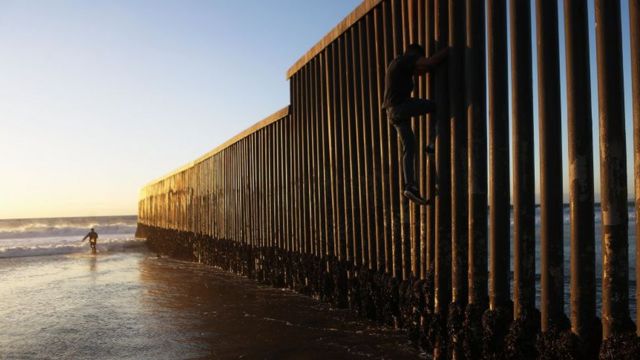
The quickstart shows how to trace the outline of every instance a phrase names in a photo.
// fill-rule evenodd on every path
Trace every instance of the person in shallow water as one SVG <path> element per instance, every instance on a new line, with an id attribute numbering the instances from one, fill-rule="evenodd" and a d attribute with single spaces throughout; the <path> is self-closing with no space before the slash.
<path id="1" fill-rule="evenodd" d="M 83 243 L 88 237 L 92 252 L 92 253 L 96 253 L 96 247 L 98 236 L 97 231 L 96 233 L 92 227 L 90 231 L 82 240 Z"/>
<path id="2" fill-rule="evenodd" d="M 447 58 L 448 48 L 442 50 L 426 59 L 424 48 L 418 44 L 410 44 L 403 54 L 395 58 L 386 69 L 384 100 L 382 108 L 386 110 L 388 119 L 395 128 L 402 143 L 403 149 L 403 166 L 404 186 L 403 195 L 409 199 L 421 205 L 429 205 L 429 199 L 424 199 L 420 194 L 416 184 L 414 163 L 416 148 L 416 139 L 411 127 L 411 117 L 424 115 L 436 111 L 435 103 L 430 100 L 410 97 L 414 87 L 413 76 L 420 76 L 432 71 Z M 428 154 L 434 154 L 434 144 L 429 144 L 425 149 Z"/>

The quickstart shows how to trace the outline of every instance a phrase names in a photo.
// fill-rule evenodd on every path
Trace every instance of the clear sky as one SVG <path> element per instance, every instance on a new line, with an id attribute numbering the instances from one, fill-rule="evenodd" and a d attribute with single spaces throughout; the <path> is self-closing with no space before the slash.
<path id="1" fill-rule="evenodd" d="M 66 0 L 0 0 L 0 218 L 125 214 L 136 214 L 138 190 L 147 182 L 199 156 L 256 122 L 289 103 L 289 86 L 284 74 L 289 67 L 361 1 L 357 0 L 302 1 L 298 0 L 116 0 L 104 1 Z"/>
<path id="2" fill-rule="evenodd" d="M 199 156 L 261 119 L 289 103 L 289 86 L 285 78 L 285 71 L 317 41 L 362 1 L 358 0 L 303 1 L 299 0 L 114 0 L 108 1 L 56 0 L 0 0 L 0 218 L 135 214 L 138 191 L 145 183 Z M 628 166 L 632 170 L 628 19 L 628 0 L 622 0 L 623 42 L 626 99 Z M 596 193 L 599 193 L 596 75 L 592 71 L 593 108 Z M 563 100 L 563 148 L 566 190 L 567 180 L 566 107 Z M 595 72 L 594 13 L 590 4 L 591 66 Z M 561 79 L 564 83 L 564 30 L 560 20 Z M 534 26 L 532 33 L 534 64 L 534 91 L 536 86 Z M 537 96 L 534 92 L 534 110 L 537 118 Z M 630 185 L 629 196 L 634 196 Z"/>

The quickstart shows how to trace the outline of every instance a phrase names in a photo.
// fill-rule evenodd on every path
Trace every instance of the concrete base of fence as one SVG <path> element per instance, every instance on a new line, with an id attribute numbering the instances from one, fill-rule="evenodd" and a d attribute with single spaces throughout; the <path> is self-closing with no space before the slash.
<path id="1" fill-rule="evenodd" d="M 405 331 L 413 343 L 440 358 L 475 359 L 586 359 L 599 357 L 603 359 L 640 359 L 640 339 L 633 334 L 614 336 L 600 345 L 596 339 L 583 343 L 568 330 L 552 330 L 539 335 L 539 312 L 534 308 L 521 320 L 512 321 L 513 305 L 486 311 L 485 306 L 450 304 L 446 320 L 433 311 L 433 272 L 428 272 L 425 280 L 411 279 L 400 281 L 385 273 L 355 266 L 332 257 L 321 258 L 316 256 L 287 251 L 274 247 L 256 247 L 227 240 L 139 224 L 136 236 L 146 238 L 151 251 L 188 261 L 196 261 L 238 274 L 275 287 L 286 287 L 341 308 L 349 308 L 366 318 Z"/>

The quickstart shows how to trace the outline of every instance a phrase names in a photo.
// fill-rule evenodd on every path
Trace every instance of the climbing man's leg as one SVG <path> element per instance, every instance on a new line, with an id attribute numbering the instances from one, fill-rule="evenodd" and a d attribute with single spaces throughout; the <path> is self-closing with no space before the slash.
<path id="1" fill-rule="evenodd" d="M 413 201 L 421 205 L 427 205 L 428 201 L 420 196 L 418 188 L 416 185 L 414 166 L 416 142 L 414 134 L 411 128 L 410 121 L 407 120 L 393 124 L 400 138 L 403 149 L 403 158 L 402 158 L 404 186 L 403 195 Z"/>
<path id="2" fill-rule="evenodd" d="M 411 200 L 423 205 L 428 204 L 428 201 L 420 196 L 416 183 L 414 166 L 416 146 L 415 136 L 412 130 L 410 121 L 411 117 L 423 115 L 435 111 L 435 104 L 429 100 L 412 98 L 397 106 L 391 108 L 387 110 L 389 119 L 394 126 L 401 140 L 403 148 L 403 160 L 404 190 L 403 194 Z"/>
<path id="3" fill-rule="evenodd" d="M 415 182 L 414 164 L 416 140 L 409 121 L 406 120 L 401 122 L 393 124 L 400 138 L 402 145 L 403 153 L 402 164 L 403 162 L 404 187 L 415 185 L 416 181 Z"/>
<path id="4" fill-rule="evenodd" d="M 436 107 L 435 102 L 426 99 L 414 98 L 410 98 L 404 103 L 399 106 L 398 107 L 402 117 L 407 118 L 422 116 L 436 111 Z M 435 154 L 435 146 L 432 144 L 428 144 L 423 150 L 430 154 Z"/>

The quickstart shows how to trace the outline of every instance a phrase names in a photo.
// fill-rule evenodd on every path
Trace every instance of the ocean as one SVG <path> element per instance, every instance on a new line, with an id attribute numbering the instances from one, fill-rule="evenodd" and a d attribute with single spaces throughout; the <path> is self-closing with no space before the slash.
<path id="1" fill-rule="evenodd" d="M 137 216 L 110 216 L 108 217 L 85 217 L 63 218 L 29 219 L 18 219 L 0 220 L 0 258 L 12 258 L 63 254 L 80 253 L 88 250 L 88 240 L 81 243 L 82 238 L 94 227 L 99 234 L 98 251 L 103 252 L 118 251 L 128 247 L 141 246 L 141 241 L 135 239 Z"/>

